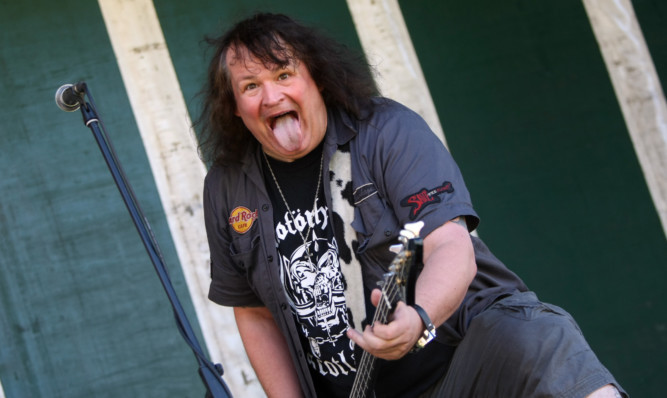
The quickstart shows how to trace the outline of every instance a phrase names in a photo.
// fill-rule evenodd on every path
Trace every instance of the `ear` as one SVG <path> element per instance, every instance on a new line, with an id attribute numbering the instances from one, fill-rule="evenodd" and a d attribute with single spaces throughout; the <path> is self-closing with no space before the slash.
<path id="1" fill-rule="evenodd" d="M 238 107 L 236 107 L 234 112 L 235 116 L 236 116 L 240 117 L 240 112 L 238 111 Z"/>

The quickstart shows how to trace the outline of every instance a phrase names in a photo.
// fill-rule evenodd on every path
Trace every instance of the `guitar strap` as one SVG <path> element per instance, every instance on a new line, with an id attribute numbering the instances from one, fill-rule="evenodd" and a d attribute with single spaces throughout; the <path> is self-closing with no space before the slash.
<path id="1" fill-rule="evenodd" d="M 414 254 L 415 258 L 415 262 L 410 269 L 408 278 L 406 286 L 406 304 L 412 306 L 416 304 L 415 299 L 416 281 L 424 266 L 423 261 L 423 246 L 420 244 L 414 246 L 415 253 Z"/>

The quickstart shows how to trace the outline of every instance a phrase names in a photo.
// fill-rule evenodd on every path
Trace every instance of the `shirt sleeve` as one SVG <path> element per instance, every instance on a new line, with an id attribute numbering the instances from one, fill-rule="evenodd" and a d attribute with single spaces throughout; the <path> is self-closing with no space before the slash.
<path id="1" fill-rule="evenodd" d="M 382 186 L 378 187 L 385 195 L 401 225 L 421 220 L 425 223 L 421 236 L 425 236 L 446 222 L 459 216 L 465 216 L 470 231 L 474 230 L 479 223 L 479 219 L 472 206 L 469 193 L 457 164 L 443 144 L 419 115 L 407 108 L 390 100 L 387 104 L 381 106 L 381 116 L 371 134 L 377 144 L 371 158 L 367 159 L 371 163 L 375 181 L 381 181 Z"/>
<path id="2" fill-rule="evenodd" d="M 206 230 L 210 253 L 210 268 L 211 282 L 208 297 L 211 301 L 224 306 L 244 306 L 248 307 L 264 305 L 250 285 L 246 270 L 233 252 L 226 217 L 229 212 L 224 210 L 222 193 L 224 188 L 220 186 L 220 179 L 216 178 L 217 170 L 212 170 L 206 177 L 204 189 L 204 213 Z"/>

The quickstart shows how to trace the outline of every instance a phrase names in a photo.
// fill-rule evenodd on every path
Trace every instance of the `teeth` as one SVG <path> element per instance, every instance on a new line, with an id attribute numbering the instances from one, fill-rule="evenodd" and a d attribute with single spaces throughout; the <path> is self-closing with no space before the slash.
<path id="1" fill-rule="evenodd" d="M 271 129 L 275 128 L 276 121 L 280 118 L 293 113 L 292 111 L 287 111 L 283 113 L 275 116 L 271 118 L 270 123 Z"/>

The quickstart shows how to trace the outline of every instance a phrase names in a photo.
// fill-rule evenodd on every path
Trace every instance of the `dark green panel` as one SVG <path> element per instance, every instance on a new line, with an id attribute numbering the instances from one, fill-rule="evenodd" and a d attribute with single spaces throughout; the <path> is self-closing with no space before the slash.
<path id="1" fill-rule="evenodd" d="M 155 0 L 154 2 L 187 105 L 193 119 L 197 117 L 200 103 L 197 95 L 204 81 L 207 67 L 212 53 L 204 41 L 205 36 L 217 37 L 239 20 L 248 16 L 255 12 L 270 12 L 286 14 L 309 25 L 319 27 L 329 35 L 344 43 L 350 47 L 361 51 L 361 47 L 350 14 L 345 1 L 333 0 L 308 1 L 304 0 L 290 0 L 278 2 L 266 0 L 250 0 L 241 2 L 231 1 L 220 1 L 214 2 L 202 0 L 183 2 L 168 0 Z"/>
<path id="2" fill-rule="evenodd" d="M 3 1 L 0 7 L 0 120 L 0 197 L 0 378 L 7 397 L 128 397 L 203 396 L 204 390 L 198 376 L 196 361 L 177 331 L 169 303 L 90 131 L 84 127 L 80 113 L 66 114 L 55 107 L 54 94 L 59 85 L 85 79 L 93 93 L 125 170 L 161 245 L 178 292 L 194 322 L 194 316 L 149 166 L 96 1 Z"/>
<path id="3" fill-rule="evenodd" d="M 633 0 L 632 3 L 645 40 L 654 63 L 655 67 L 660 79 L 663 92 L 667 92 L 665 83 L 667 80 L 667 2 L 658 0 Z"/>
<path id="4" fill-rule="evenodd" d="M 597 354 L 630 392 L 638 396 L 662 396 L 664 374 L 667 370 L 667 297 L 662 283 L 667 277 L 667 245 L 592 30 L 580 0 L 522 1 L 445 1 L 401 1 L 401 6 L 449 144 L 462 169 L 482 221 L 479 232 L 495 253 L 526 280 L 543 299 L 565 307 L 575 316 Z M 652 46 L 652 51 L 664 51 L 664 23 L 660 42 Z"/>

